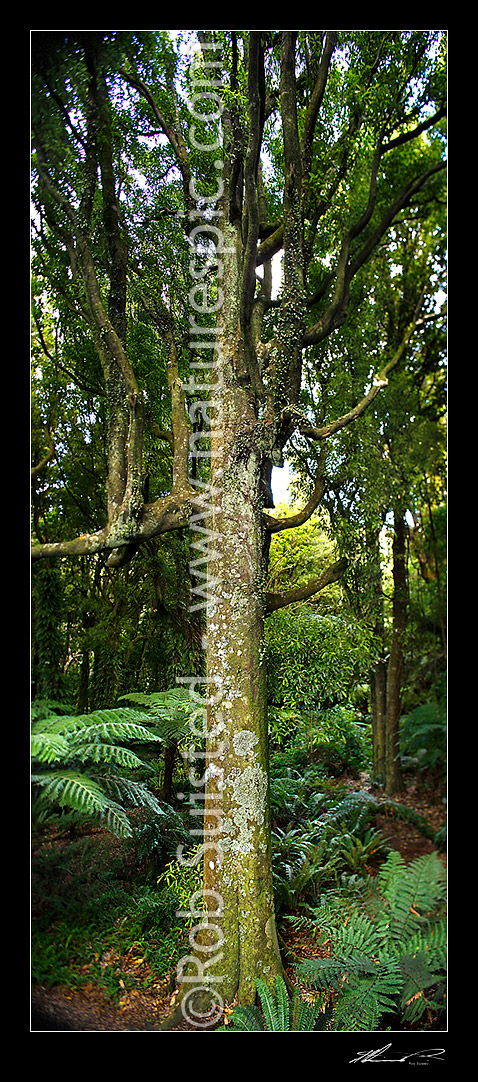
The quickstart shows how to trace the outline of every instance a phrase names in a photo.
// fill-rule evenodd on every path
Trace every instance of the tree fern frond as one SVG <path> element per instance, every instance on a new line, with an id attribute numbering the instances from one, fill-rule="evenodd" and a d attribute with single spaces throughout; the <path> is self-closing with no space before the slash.
<path id="1" fill-rule="evenodd" d="M 123 804 L 146 807 L 156 815 L 164 814 L 160 804 L 145 785 L 123 777 L 120 770 L 135 770 L 148 767 L 126 744 L 161 742 L 161 738 L 151 729 L 151 717 L 135 709 L 121 708 L 112 710 L 100 710 L 87 715 L 37 717 L 32 726 L 32 756 L 46 766 L 52 763 L 61 764 L 64 769 L 38 771 L 32 778 L 32 783 L 40 789 L 40 802 L 70 807 L 72 811 L 102 822 L 115 834 L 130 836 L 132 832 Z M 74 769 L 76 764 L 88 764 L 88 774 Z M 97 768 L 94 773 L 89 769 L 92 765 Z"/>
<path id="2" fill-rule="evenodd" d="M 51 803 L 70 808 L 99 821 L 105 819 L 109 829 L 114 833 L 122 837 L 131 836 L 132 832 L 128 818 L 123 808 L 110 799 L 95 779 L 76 772 L 68 771 L 53 771 L 43 775 L 34 775 L 31 781 L 41 787 L 41 798 Z"/>
<path id="3" fill-rule="evenodd" d="M 190 734 L 191 720 L 200 712 L 194 703 L 187 689 L 179 688 L 172 688 L 163 692 L 151 693 L 131 693 L 120 698 L 130 700 L 146 707 L 150 723 L 154 725 L 162 738 L 168 740 L 179 740 Z"/>
<path id="4" fill-rule="evenodd" d="M 32 727 L 32 732 L 45 731 L 50 731 L 73 735 L 78 731 L 85 731 L 98 727 L 98 732 L 103 727 L 110 728 L 112 732 L 115 726 L 138 724 L 144 727 L 152 725 L 152 717 L 145 712 L 127 708 L 117 708 L 110 710 L 98 710 L 88 714 L 79 715 L 53 716 L 35 721 Z"/>
<path id="5" fill-rule="evenodd" d="M 118 801 L 127 805 L 137 807 L 146 807 L 156 815 L 166 815 L 165 810 L 154 795 L 145 784 L 129 778 L 125 778 L 120 775 L 105 774 L 101 776 L 101 782 L 102 786 L 107 793 Z"/>
<path id="6" fill-rule="evenodd" d="M 96 723 L 76 731 L 72 736 L 72 745 L 75 739 L 87 740 L 92 743 L 96 741 L 107 741 L 111 743 L 122 741 L 130 743 L 135 742 L 140 743 L 161 742 L 161 737 L 151 730 L 136 721 L 112 721 Z"/>
<path id="7" fill-rule="evenodd" d="M 191 697 L 188 689 L 176 687 L 159 692 L 148 693 L 134 692 L 124 694 L 120 697 L 120 701 L 125 700 L 144 705 L 149 708 L 168 709 L 187 704 L 193 705 L 193 701 Z"/>
<path id="8" fill-rule="evenodd" d="M 40 762 L 49 763 L 64 759 L 69 750 L 68 742 L 65 737 L 58 733 L 49 733 L 40 732 L 31 734 L 31 756 Z"/>
<path id="9" fill-rule="evenodd" d="M 115 764 L 125 769 L 134 770 L 145 767 L 153 769 L 128 748 L 108 743 L 89 743 L 73 744 L 69 747 L 70 757 L 85 763 L 89 762 L 94 763 Z"/>

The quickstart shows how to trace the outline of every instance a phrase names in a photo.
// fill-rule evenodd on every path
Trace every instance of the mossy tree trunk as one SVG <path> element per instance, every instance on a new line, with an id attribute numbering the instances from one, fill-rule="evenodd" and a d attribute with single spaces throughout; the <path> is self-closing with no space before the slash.
<path id="1" fill-rule="evenodd" d="M 213 510 L 210 523 L 214 538 L 207 603 L 207 718 L 208 740 L 206 770 L 204 879 L 207 898 L 220 899 L 221 915 L 212 922 L 220 927 L 221 946 L 217 962 L 209 970 L 222 979 L 218 986 L 223 1002 L 230 1002 L 236 994 L 243 1004 L 254 1000 L 256 978 L 273 981 L 282 968 L 275 927 L 271 856 L 266 673 L 264 663 L 264 628 L 267 549 L 263 513 L 263 474 L 267 440 L 258 419 L 250 384 L 241 387 L 244 344 L 239 328 L 239 273 L 241 250 L 234 230 L 227 231 L 234 250 L 226 263 L 229 275 L 228 304 L 219 318 L 220 344 L 217 356 L 215 402 L 220 404 L 220 424 L 211 439 L 211 477 Z M 230 302 L 236 296 L 237 306 Z"/>

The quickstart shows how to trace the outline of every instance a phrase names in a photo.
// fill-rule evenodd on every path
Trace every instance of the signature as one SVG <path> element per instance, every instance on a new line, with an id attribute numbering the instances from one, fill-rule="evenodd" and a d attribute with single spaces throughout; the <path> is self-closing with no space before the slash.
<path id="1" fill-rule="evenodd" d="M 429 1059 L 437 1059 L 441 1061 L 445 1051 L 443 1048 L 428 1049 L 421 1051 L 404 1054 L 397 1053 L 393 1054 L 389 1057 L 385 1055 L 392 1047 L 391 1042 L 378 1049 L 361 1052 L 353 1059 L 348 1062 L 352 1063 L 381 1062 L 379 1063 L 404 1062 L 414 1059 L 423 1062 Z"/>

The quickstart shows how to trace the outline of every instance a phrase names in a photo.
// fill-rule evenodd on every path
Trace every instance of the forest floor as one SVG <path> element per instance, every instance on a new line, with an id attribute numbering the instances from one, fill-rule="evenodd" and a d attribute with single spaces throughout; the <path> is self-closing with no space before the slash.
<path id="1" fill-rule="evenodd" d="M 139 962 L 133 947 L 127 956 L 121 958 L 121 971 L 134 973 L 137 986 L 113 1003 L 103 989 L 88 981 L 78 988 L 57 986 L 47 988 L 37 984 L 32 988 L 31 1032 L 60 1031 L 86 1032 L 91 1031 L 113 1032 L 118 1031 L 158 1031 L 173 1010 L 177 997 L 174 971 L 162 980 L 154 980 L 144 987 L 149 976 L 147 963 Z M 438 850 L 414 825 L 389 815 L 377 815 L 375 825 L 381 832 L 389 847 L 399 851 L 407 863 L 426 853 Z M 395 799 L 425 818 L 436 831 L 446 822 L 446 806 L 442 791 L 413 777 L 405 781 L 405 789 Z M 291 927 L 282 934 L 286 944 L 302 960 L 318 952 L 315 943 L 303 930 L 299 933 Z M 375 795 L 380 796 L 367 782 L 367 776 L 362 774 L 357 781 L 346 776 L 336 780 L 351 789 L 364 789 Z M 167 1031 L 185 1031 L 204 1032 L 183 1021 Z M 446 853 L 438 853 L 446 868 Z"/>

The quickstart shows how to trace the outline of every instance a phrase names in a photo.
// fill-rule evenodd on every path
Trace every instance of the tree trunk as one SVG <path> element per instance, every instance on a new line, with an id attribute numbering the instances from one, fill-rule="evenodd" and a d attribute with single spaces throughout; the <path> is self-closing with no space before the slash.
<path id="1" fill-rule="evenodd" d="M 381 655 L 374 664 L 370 672 L 370 695 L 372 726 L 372 739 L 373 773 L 377 782 L 382 785 L 385 781 L 386 771 L 386 700 L 387 666 L 385 657 L 384 638 L 385 634 L 384 621 L 384 600 L 380 545 L 380 532 L 378 528 L 369 532 L 367 539 L 367 546 L 372 555 L 370 569 L 372 592 L 372 601 L 374 617 L 374 634 L 377 640 L 381 645 Z"/>
<path id="2" fill-rule="evenodd" d="M 374 779 L 380 784 L 385 782 L 386 767 L 386 691 L 387 677 L 386 662 L 384 658 L 380 658 L 375 664 L 370 674 L 372 730 L 373 766 Z"/>
<path id="3" fill-rule="evenodd" d="M 198 512 L 191 520 L 192 529 L 209 527 L 210 550 L 198 540 L 200 555 L 194 570 L 208 561 L 207 599 L 207 709 L 203 709 L 203 732 L 207 732 L 206 760 L 192 747 L 190 761 L 198 756 L 199 767 L 189 775 L 192 782 L 206 788 L 191 799 L 198 817 L 204 800 L 204 874 L 205 902 L 209 910 L 209 927 L 202 925 L 191 940 L 194 952 L 183 978 L 182 1012 L 198 1025 L 197 1010 L 202 1010 L 206 1026 L 215 1007 L 232 1001 L 236 995 L 243 1005 L 254 1001 L 257 977 L 273 984 L 276 975 L 283 972 L 276 932 L 272 878 L 269 785 L 266 675 L 263 657 L 266 567 L 266 553 L 262 478 L 265 456 L 251 387 L 241 383 L 243 341 L 238 327 L 238 307 L 230 300 L 239 296 L 234 287 L 236 256 L 228 260 L 230 287 L 218 323 L 220 346 L 216 351 L 214 401 L 216 426 L 211 435 L 211 506 L 198 501 Z"/>
<path id="4" fill-rule="evenodd" d="M 404 651 L 404 642 L 407 620 L 408 596 L 406 554 L 406 526 L 403 509 L 395 513 L 394 534 L 392 549 L 393 563 L 393 580 L 394 584 L 392 642 L 387 674 L 386 749 L 386 769 L 385 790 L 388 796 L 403 790 L 399 757 L 399 724 L 401 708 L 402 678 Z"/>
<path id="5" fill-rule="evenodd" d="M 164 764 L 163 781 L 161 789 L 161 799 L 166 803 L 171 804 L 172 798 L 172 789 L 174 769 L 176 760 L 177 750 L 177 741 L 171 739 L 166 745 L 164 753 Z"/>

